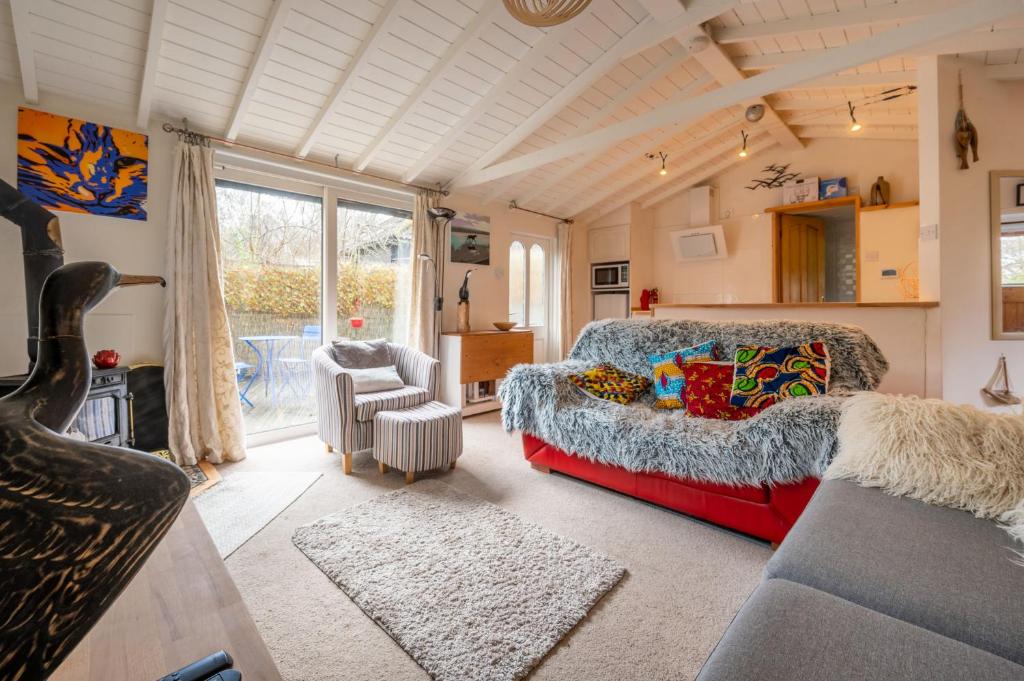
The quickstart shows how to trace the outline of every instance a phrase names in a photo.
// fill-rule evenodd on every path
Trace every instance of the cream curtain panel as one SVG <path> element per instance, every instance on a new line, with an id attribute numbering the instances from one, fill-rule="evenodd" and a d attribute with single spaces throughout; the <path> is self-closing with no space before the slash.
<path id="1" fill-rule="evenodd" d="M 567 357 L 574 341 L 572 318 L 572 271 L 571 267 L 572 249 L 572 225 L 561 221 L 557 227 L 557 264 L 559 283 L 558 317 L 559 323 L 557 328 L 558 338 L 557 346 L 563 359 Z"/>
<path id="2" fill-rule="evenodd" d="M 244 431 L 235 373 L 232 343 L 222 289 L 220 267 L 220 243 L 216 204 L 212 148 L 179 142 L 175 155 L 170 203 L 167 272 L 169 281 L 164 329 L 165 385 L 169 422 L 169 446 L 179 464 L 192 465 L 203 459 L 216 463 L 245 459 Z"/>
<path id="3" fill-rule="evenodd" d="M 434 311 L 435 298 L 440 290 L 439 282 L 443 282 L 445 254 L 444 247 L 444 230 L 428 215 L 428 209 L 437 206 L 437 192 L 421 190 L 416 195 L 413 212 L 413 228 L 411 252 L 412 266 L 412 280 L 408 345 L 432 356 L 436 357 L 439 349 L 440 315 Z M 420 259 L 419 254 L 428 254 L 432 260 Z"/>

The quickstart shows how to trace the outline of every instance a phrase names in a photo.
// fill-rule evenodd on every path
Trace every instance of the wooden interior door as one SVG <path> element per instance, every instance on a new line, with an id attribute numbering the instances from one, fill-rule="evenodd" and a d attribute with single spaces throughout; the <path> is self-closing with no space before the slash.
<path id="1" fill-rule="evenodd" d="M 779 302 L 785 303 L 806 302 L 822 302 L 825 298 L 825 230 L 823 218 L 794 214 L 781 214 L 778 255 L 779 291 Z"/>

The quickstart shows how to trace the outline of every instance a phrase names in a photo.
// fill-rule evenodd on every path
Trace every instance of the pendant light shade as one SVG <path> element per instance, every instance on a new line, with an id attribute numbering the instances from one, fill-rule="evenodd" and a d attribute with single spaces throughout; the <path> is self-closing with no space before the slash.
<path id="1" fill-rule="evenodd" d="M 580 14 L 590 4 L 591 0 L 503 0 L 506 9 L 517 20 L 527 25 L 535 27 L 548 27 L 557 25 L 565 22 Z"/>

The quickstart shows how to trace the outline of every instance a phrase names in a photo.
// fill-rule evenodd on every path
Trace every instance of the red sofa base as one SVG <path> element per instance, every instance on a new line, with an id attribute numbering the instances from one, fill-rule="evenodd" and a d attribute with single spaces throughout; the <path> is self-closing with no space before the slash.
<path id="1" fill-rule="evenodd" d="M 553 470 L 580 479 L 774 543 L 782 541 L 809 501 L 819 483 L 817 478 L 807 478 L 799 482 L 767 486 L 732 486 L 678 478 L 658 473 L 635 473 L 619 467 L 591 461 L 565 452 L 525 432 L 522 436 L 525 458 L 535 467 Z"/>

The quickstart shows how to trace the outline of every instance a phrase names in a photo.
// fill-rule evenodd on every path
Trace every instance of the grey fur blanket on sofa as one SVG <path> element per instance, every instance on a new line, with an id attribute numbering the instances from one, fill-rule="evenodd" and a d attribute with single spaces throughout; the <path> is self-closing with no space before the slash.
<path id="1" fill-rule="evenodd" d="M 735 485 L 757 485 L 797 481 L 810 476 L 820 477 L 834 455 L 840 409 L 845 393 L 876 388 L 889 365 L 871 338 L 856 326 L 790 321 L 733 322 L 650 320 L 603 320 L 585 326 L 566 361 L 552 364 L 515 366 L 500 386 L 503 426 L 508 431 L 521 430 L 563 450 L 594 461 L 620 466 L 635 472 L 659 471 L 678 477 Z M 653 410 L 653 391 L 628 406 L 589 397 L 568 380 L 568 375 L 605 362 L 634 373 L 652 376 L 647 355 L 673 351 L 713 339 L 719 342 L 723 358 L 731 358 L 739 345 L 790 346 L 813 340 L 825 341 L 831 357 L 829 396 L 785 400 L 744 421 L 728 421 L 688 417 L 682 410 Z"/>

